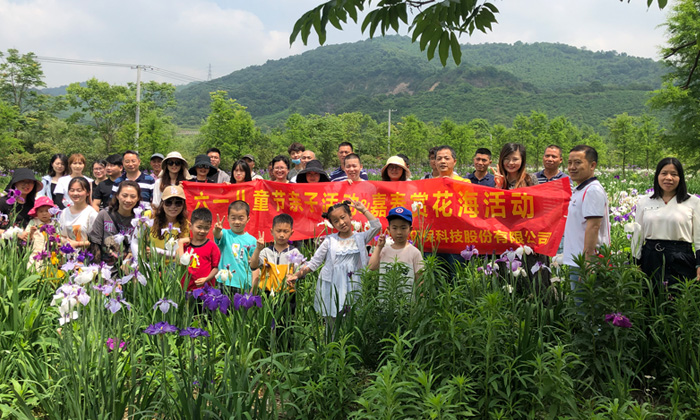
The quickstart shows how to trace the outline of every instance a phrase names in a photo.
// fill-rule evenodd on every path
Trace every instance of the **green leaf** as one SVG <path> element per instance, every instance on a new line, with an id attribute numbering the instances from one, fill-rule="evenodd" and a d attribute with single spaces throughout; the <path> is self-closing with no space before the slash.
<path id="1" fill-rule="evenodd" d="M 444 31 L 441 36 L 439 48 L 439 52 L 440 60 L 443 66 L 445 66 L 447 62 L 447 59 L 449 55 L 450 43 L 450 35 L 448 31 Z"/>
<path id="2" fill-rule="evenodd" d="M 450 39 L 451 51 L 454 62 L 458 65 L 461 63 L 461 46 L 458 41 L 457 36 L 453 33 L 450 34 Z"/>

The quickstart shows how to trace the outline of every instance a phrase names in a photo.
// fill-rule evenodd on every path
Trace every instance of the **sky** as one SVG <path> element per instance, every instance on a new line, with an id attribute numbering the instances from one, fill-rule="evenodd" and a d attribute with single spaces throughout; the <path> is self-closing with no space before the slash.
<path id="1" fill-rule="evenodd" d="M 22 53 L 33 52 L 38 56 L 126 64 L 148 65 L 201 80 L 207 80 L 210 64 L 212 78 L 222 77 L 236 70 L 301 53 L 320 46 L 313 33 L 306 47 L 299 40 L 290 46 L 289 36 L 296 20 L 305 12 L 320 4 L 323 0 L 55 0 L 0 0 L 0 52 L 13 47 Z M 491 0 L 500 10 L 492 32 L 460 37 L 460 43 L 558 42 L 592 50 L 625 52 L 629 55 L 659 59 L 659 50 L 665 40 L 664 23 L 673 1 L 661 12 L 655 4 L 647 9 L 646 0 L 529 0 L 508 1 Z M 48 88 L 93 78 L 121 85 L 136 80 L 136 71 L 127 67 L 83 66 L 42 62 Z M 330 26 L 326 45 L 359 41 L 369 37 L 360 31 L 360 24 L 350 23 L 342 32 Z M 182 84 L 182 81 L 146 71 L 141 79 Z M 399 32 L 406 35 L 406 27 Z"/>

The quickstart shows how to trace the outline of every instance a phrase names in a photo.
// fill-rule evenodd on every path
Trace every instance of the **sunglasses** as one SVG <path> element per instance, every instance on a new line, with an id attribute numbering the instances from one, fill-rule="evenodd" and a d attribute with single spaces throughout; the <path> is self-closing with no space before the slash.
<path id="1" fill-rule="evenodd" d="M 167 207 L 172 207 L 174 206 L 179 207 L 184 205 L 185 204 L 185 200 L 179 199 L 170 199 L 164 201 L 164 205 Z"/>
<path id="2" fill-rule="evenodd" d="M 181 164 L 181 162 L 177 160 L 168 160 L 167 165 L 168 166 L 180 166 Z"/>

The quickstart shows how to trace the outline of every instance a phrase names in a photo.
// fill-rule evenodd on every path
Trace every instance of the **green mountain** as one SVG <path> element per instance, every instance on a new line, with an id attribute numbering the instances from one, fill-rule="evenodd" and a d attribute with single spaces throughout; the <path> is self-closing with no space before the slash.
<path id="1" fill-rule="evenodd" d="M 451 64 L 443 68 L 437 60 L 427 61 L 424 53 L 406 37 L 391 36 L 353 43 L 325 46 L 294 56 L 243 69 L 218 79 L 185 87 L 177 92 L 176 122 L 189 125 L 199 125 L 209 112 L 209 92 L 222 89 L 247 108 L 259 124 L 266 126 L 280 126 L 291 113 L 310 114 L 338 113 L 359 111 L 385 120 L 387 109 L 398 109 L 398 116 L 413 114 L 424 121 L 439 121 L 448 118 L 458 122 L 484 117 L 493 123 L 509 124 L 518 113 L 529 114 L 532 109 L 544 112 L 551 116 L 564 114 L 574 122 L 598 126 L 602 120 L 624 112 L 634 115 L 644 113 L 648 92 L 659 87 L 665 70 L 659 62 L 615 52 L 594 52 L 562 44 L 545 43 L 483 44 L 462 46 L 463 57 L 461 66 Z"/>

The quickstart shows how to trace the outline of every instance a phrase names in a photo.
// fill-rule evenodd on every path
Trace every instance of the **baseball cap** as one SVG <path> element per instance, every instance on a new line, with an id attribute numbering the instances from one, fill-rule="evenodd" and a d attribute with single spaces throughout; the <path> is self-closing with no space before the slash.
<path id="1" fill-rule="evenodd" d="M 393 218 L 400 218 L 412 224 L 412 211 L 404 207 L 395 207 L 397 208 L 392 208 L 389 212 L 387 216 L 387 220 L 389 221 Z"/>

